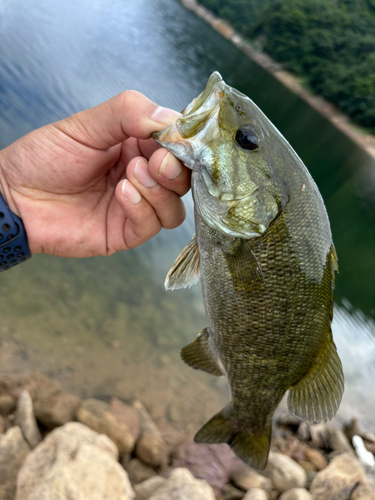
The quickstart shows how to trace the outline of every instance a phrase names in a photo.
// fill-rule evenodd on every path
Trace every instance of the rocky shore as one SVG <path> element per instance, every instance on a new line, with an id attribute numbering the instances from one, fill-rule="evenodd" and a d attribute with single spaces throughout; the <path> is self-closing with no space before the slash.
<path id="1" fill-rule="evenodd" d="M 0 377 L 0 500 L 162 500 L 349 500 L 375 500 L 375 435 L 363 432 L 354 419 L 342 429 L 335 429 L 325 424 L 310 425 L 299 421 L 288 414 L 282 415 L 275 423 L 269 462 L 265 470 L 258 472 L 246 466 L 235 456 L 227 445 L 198 445 L 174 426 L 172 421 L 162 420 L 155 422 L 142 402 L 134 399 L 126 402 L 113 398 L 106 402 L 93 398 L 82 400 L 64 390 L 59 382 L 37 373 L 23 378 Z"/>
<path id="2" fill-rule="evenodd" d="M 223 36 L 229 40 L 260 66 L 270 73 L 284 85 L 301 98 L 350 138 L 354 142 L 368 153 L 371 157 L 375 159 L 375 136 L 364 132 L 345 115 L 332 104 L 320 96 L 314 95 L 301 85 L 296 77 L 288 71 L 280 64 L 276 62 L 267 54 L 257 50 L 237 32 L 233 28 L 228 22 L 216 16 L 196 0 L 179 0 L 186 8 L 192 11 Z"/>

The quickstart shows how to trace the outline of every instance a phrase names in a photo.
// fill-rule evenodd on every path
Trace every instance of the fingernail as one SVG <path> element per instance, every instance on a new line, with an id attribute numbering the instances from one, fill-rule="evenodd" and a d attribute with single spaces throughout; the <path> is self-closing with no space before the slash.
<path id="1" fill-rule="evenodd" d="M 169 125 L 182 115 L 178 112 L 177 111 L 159 106 L 154 113 L 151 118 L 154 121 L 161 124 L 166 126 Z"/>
<path id="2" fill-rule="evenodd" d="M 179 160 L 172 155 L 172 154 L 168 152 L 163 161 L 161 165 L 159 170 L 159 174 L 169 180 L 175 179 L 182 171 L 182 166 Z"/>
<path id="3" fill-rule="evenodd" d="M 138 160 L 134 169 L 134 175 L 141 185 L 148 188 L 157 185 L 157 183 L 150 175 L 148 171 L 148 166 L 146 162 L 144 160 L 140 159 L 141 160 Z"/>
<path id="4" fill-rule="evenodd" d="M 134 205 L 138 204 L 141 201 L 142 197 L 138 191 L 129 181 L 125 179 L 123 182 L 122 186 L 121 193 L 124 198 L 128 200 Z"/>

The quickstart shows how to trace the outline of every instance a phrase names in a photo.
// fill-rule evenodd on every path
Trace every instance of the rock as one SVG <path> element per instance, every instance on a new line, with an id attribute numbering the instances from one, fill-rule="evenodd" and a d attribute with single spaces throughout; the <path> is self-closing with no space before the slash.
<path id="1" fill-rule="evenodd" d="M 140 417 L 141 435 L 136 444 L 135 451 L 137 456 L 146 463 L 152 466 L 158 467 L 166 464 L 168 460 L 168 449 L 166 444 L 163 439 L 159 430 L 141 401 L 135 400 L 132 405 L 138 412 Z"/>
<path id="2" fill-rule="evenodd" d="M 237 470 L 249 469 L 241 460 L 237 458 L 227 444 L 198 444 L 189 442 L 185 442 L 172 454 L 172 468 L 181 467 L 187 468 L 197 478 L 204 479 L 214 490 L 217 496 L 225 485 L 229 482 L 233 472 Z"/>
<path id="3" fill-rule="evenodd" d="M 173 470 L 170 476 L 161 487 L 159 487 L 153 495 L 148 500 L 215 500 L 215 496 L 213 491 L 206 481 L 194 478 L 190 471 L 184 468 L 178 468 Z"/>
<path id="4" fill-rule="evenodd" d="M 135 500 L 148 500 L 151 495 L 161 486 L 163 485 L 166 480 L 164 477 L 159 476 L 155 476 L 141 483 L 134 486 L 135 495 Z"/>
<path id="5" fill-rule="evenodd" d="M 127 471 L 130 481 L 134 485 L 143 482 L 157 475 L 154 469 L 140 461 L 139 459 L 135 458 L 124 464 L 123 464 L 126 471 Z"/>
<path id="6" fill-rule="evenodd" d="M 304 460 L 300 460 L 299 462 L 298 460 L 299 465 L 304 469 L 306 473 L 312 472 L 317 470 L 317 469 L 314 464 L 308 461 Z"/>
<path id="7" fill-rule="evenodd" d="M 170 422 L 164 419 L 160 419 L 158 422 L 158 428 L 161 434 L 163 439 L 170 450 L 175 449 L 180 445 L 186 440 L 186 432 L 180 431 L 175 428 Z"/>
<path id="8" fill-rule="evenodd" d="M 375 500 L 375 492 L 373 488 L 366 484 L 359 484 L 354 490 L 350 497 L 350 500 Z"/>
<path id="9" fill-rule="evenodd" d="M 230 484 L 226 484 L 228 485 L 225 485 L 221 492 L 221 496 L 223 500 L 242 500 L 244 496 L 244 491 L 241 490 L 237 488 Z"/>
<path id="10" fill-rule="evenodd" d="M 343 431 L 336 429 L 328 428 L 328 435 L 329 437 L 328 442 L 329 446 L 333 451 L 348 452 L 354 454 L 353 448 L 351 446 L 348 440 Z"/>
<path id="11" fill-rule="evenodd" d="M 78 397 L 68 393 L 63 390 L 61 384 L 56 380 L 50 379 L 41 374 L 37 374 L 32 377 L 31 382 L 35 389 L 33 401 L 34 411 L 36 419 L 48 428 L 52 428 L 63 425 L 75 419 L 77 410 L 81 402 Z"/>
<path id="12" fill-rule="evenodd" d="M 352 453 L 345 453 L 336 456 L 328 466 L 316 475 L 311 485 L 310 490 L 314 500 L 349 500 L 350 496 L 357 484 L 366 484 L 366 477 L 363 469 Z"/>
<path id="13" fill-rule="evenodd" d="M 4 419 L 0 414 L 0 435 L 3 434 L 5 429 L 5 424 Z"/>
<path id="14" fill-rule="evenodd" d="M 359 426 L 358 421 L 356 418 L 352 418 L 351 421 L 343 426 L 343 431 L 346 436 L 350 442 L 351 442 L 354 435 L 362 435 L 361 430 Z"/>
<path id="15" fill-rule="evenodd" d="M 283 493 L 279 498 L 279 500 L 312 500 L 312 496 L 311 495 L 306 489 L 302 488 L 293 488 Z"/>
<path id="16" fill-rule="evenodd" d="M 109 498 L 113 500 L 133 500 L 135 496 L 130 484 L 126 473 L 117 461 L 118 453 L 116 446 L 107 436 L 100 435 L 77 422 L 71 422 L 51 432 L 41 444 L 29 454 L 23 464 L 18 476 L 16 500 L 29 500 L 33 499 L 44 500 L 79 500 L 83 499 L 102 500 Z"/>
<path id="17" fill-rule="evenodd" d="M 370 467 L 374 467 L 375 465 L 375 459 L 373 454 L 369 451 L 365 447 L 363 439 L 359 436 L 358 435 L 354 435 L 352 439 L 353 445 L 355 449 L 356 454 L 359 460 L 363 465 L 367 465 Z"/>
<path id="18" fill-rule="evenodd" d="M 308 447 L 305 451 L 305 459 L 313 464 L 316 468 L 319 471 L 325 468 L 328 464 L 328 462 L 324 455 L 317 450 L 309 448 Z"/>
<path id="19" fill-rule="evenodd" d="M 268 497 L 266 491 L 260 488 L 252 488 L 247 492 L 243 498 L 243 500 L 268 500 Z"/>
<path id="20" fill-rule="evenodd" d="M 286 426 L 284 427 L 289 427 L 296 431 L 299 427 L 302 421 L 292 415 L 288 412 L 285 413 L 284 413 L 278 418 L 277 423 L 279 425 Z"/>
<path id="21" fill-rule="evenodd" d="M 137 456 L 143 461 L 151 466 L 158 467 L 166 464 L 168 460 L 168 452 L 167 447 L 164 441 L 160 436 L 146 432 L 144 432 L 138 440 L 136 444 L 135 451 Z"/>
<path id="22" fill-rule="evenodd" d="M 315 448 L 326 449 L 328 448 L 328 444 L 329 434 L 327 425 L 323 423 L 318 424 L 310 425 L 309 429 L 310 431 L 311 439 L 312 443 Z"/>
<path id="23" fill-rule="evenodd" d="M 276 488 L 281 493 L 295 487 L 303 488 L 305 486 L 307 478 L 305 470 L 297 463 L 288 456 L 274 452 L 270 452 L 268 463 L 264 471 L 264 475 L 272 481 Z"/>
<path id="24" fill-rule="evenodd" d="M 130 405 L 124 403 L 116 398 L 112 398 L 109 405 L 109 409 L 111 413 L 115 416 L 118 421 L 126 424 L 135 441 L 137 440 L 140 434 L 140 417 L 138 411 Z"/>
<path id="25" fill-rule="evenodd" d="M 265 477 L 255 470 L 245 466 L 237 469 L 231 474 L 231 479 L 234 484 L 238 487 L 245 491 L 254 488 L 260 488 L 265 490 L 269 493 L 273 488 L 272 481 L 268 478 Z"/>
<path id="26" fill-rule="evenodd" d="M 8 394 L 0 394 L 0 415 L 5 416 L 9 415 L 11 413 L 15 410 L 16 406 L 16 398 Z"/>
<path id="27" fill-rule="evenodd" d="M 83 401 L 77 413 L 77 420 L 91 429 L 99 433 L 107 435 L 116 445 L 120 454 L 125 454 L 129 453 L 133 450 L 135 440 L 126 423 L 116 418 L 115 414 L 111 413 L 110 410 L 109 404 L 99 400 L 91 398 Z"/>
<path id="28" fill-rule="evenodd" d="M 19 427 L 16 426 L 9 429 L 4 435 L 0 436 L 0 500 L 13 500 L 15 496 L 17 476 L 22 463 L 30 451 L 30 447 L 25 440 Z"/>
<path id="29" fill-rule="evenodd" d="M 18 400 L 16 414 L 16 418 L 15 422 L 20 428 L 24 437 L 32 449 L 33 449 L 41 442 L 42 438 L 36 422 L 35 417 L 33 411 L 33 406 L 31 398 L 29 392 L 25 389 L 20 395 Z"/>
<path id="30" fill-rule="evenodd" d="M 290 443 L 289 449 L 287 455 L 291 457 L 294 460 L 299 463 L 301 461 L 305 460 L 305 454 L 307 447 L 305 444 L 295 439 Z"/>
<path id="31" fill-rule="evenodd" d="M 297 434 L 300 439 L 304 441 L 307 441 L 311 439 L 310 428 L 309 424 L 306 422 L 301 422 L 298 428 Z"/>

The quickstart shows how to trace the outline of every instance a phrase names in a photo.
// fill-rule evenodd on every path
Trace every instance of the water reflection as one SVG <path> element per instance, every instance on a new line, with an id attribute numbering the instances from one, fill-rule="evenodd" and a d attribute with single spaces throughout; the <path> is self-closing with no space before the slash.
<path id="1" fill-rule="evenodd" d="M 214 70 L 220 71 L 227 82 L 251 97 L 283 133 L 306 163 L 321 191 L 330 217 L 340 268 L 337 280 L 334 336 L 344 362 L 347 385 L 341 415 L 359 412 L 370 426 L 374 426 L 373 414 L 375 399 L 369 388 L 374 354 L 374 285 L 375 267 L 374 180 L 375 164 L 364 153 L 314 111 L 175 0 L 92 0 L 56 2 L 37 0 L 31 4 L 18 0 L 8 0 L 0 4 L 0 147 L 5 146 L 35 128 L 96 104 L 127 88 L 137 89 L 163 105 L 182 110 L 203 88 L 209 75 Z M 179 230 L 166 231 L 140 249 L 104 259 L 66 260 L 45 256 L 36 256 L 26 264 L 0 276 L 1 303 L 0 364 L 2 372 L 21 372 L 36 368 L 61 379 L 66 388 L 83 396 L 115 394 L 125 398 L 140 394 L 159 418 L 180 415 L 181 425 L 198 425 L 222 407 L 227 395 L 221 381 L 183 366 L 178 356 L 179 348 L 192 339 L 205 324 L 199 289 L 165 293 L 162 285 L 166 272 L 193 232 L 192 201 L 190 195 L 186 197 L 188 211 L 187 221 Z M 191 404 L 202 411 L 191 414 Z M 351 301 L 352 309 L 341 306 Z"/>

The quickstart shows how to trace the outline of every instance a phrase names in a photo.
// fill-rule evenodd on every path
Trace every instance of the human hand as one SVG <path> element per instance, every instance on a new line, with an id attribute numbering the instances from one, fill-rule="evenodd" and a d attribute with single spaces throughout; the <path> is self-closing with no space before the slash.
<path id="1" fill-rule="evenodd" d="M 21 218 L 25 226 L 31 253 L 45 253 L 69 257 L 83 257 L 99 255 L 108 255 L 140 245 L 158 233 L 162 227 L 169 229 L 180 225 L 185 217 L 185 209 L 180 197 L 190 189 L 190 172 L 182 163 L 164 149 L 160 149 L 150 137 L 151 132 L 161 130 L 174 121 L 179 114 L 166 108 L 162 108 L 136 91 L 126 91 L 94 108 L 78 113 L 60 121 L 31 132 L 0 152 L 0 190 L 12 211 Z"/>

